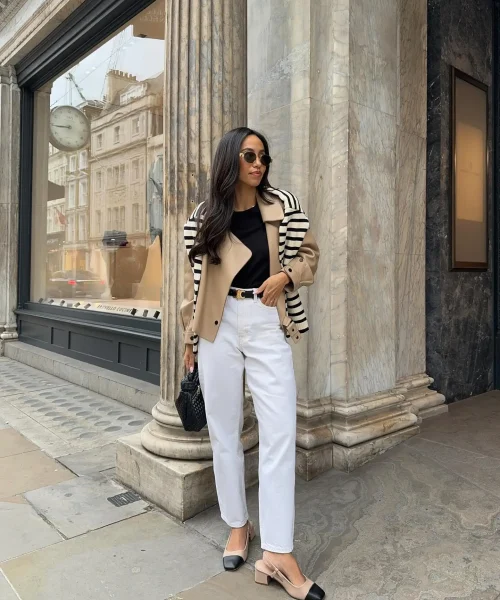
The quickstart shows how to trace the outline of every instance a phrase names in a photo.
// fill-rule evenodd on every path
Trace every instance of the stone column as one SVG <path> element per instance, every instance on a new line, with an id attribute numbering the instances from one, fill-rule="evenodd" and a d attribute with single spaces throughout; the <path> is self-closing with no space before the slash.
<path id="1" fill-rule="evenodd" d="M 426 389 L 432 380 L 425 375 L 425 330 L 424 307 L 425 189 L 426 39 L 426 0 L 392 0 L 374 3 L 368 0 L 301 1 L 270 0 L 262 10 L 257 0 L 250 0 L 249 14 L 258 13 L 249 30 L 249 123 L 269 135 L 276 160 L 273 166 L 280 184 L 301 195 L 322 253 L 315 285 L 307 291 L 310 328 L 305 362 L 302 347 L 297 374 L 299 384 L 297 446 L 297 472 L 308 480 L 331 467 L 348 471 L 418 432 L 420 407 L 433 408 L 443 403 L 443 397 Z"/>
<path id="2" fill-rule="evenodd" d="M 14 67 L 0 67 L 0 249 L 0 355 L 3 354 L 3 345 L 5 341 L 17 339 L 17 326 L 14 311 L 17 305 L 18 215 L 19 177 L 20 104 L 20 92 L 18 87 Z"/>
<path id="3" fill-rule="evenodd" d="M 426 241 L 426 156 L 427 120 L 427 0 L 399 0 L 399 58 L 397 132 L 396 219 L 396 328 L 397 332 L 396 365 L 397 387 L 411 403 L 414 412 L 421 418 L 432 416 L 448 410 L 444 396 L 427 388 L 434 382 L 426 373 L 425 255 Z"/>
<path id="4" fill-rule="evenodd" d="M 118 473 L 122 480 L 157 502 L 168 511 L 183 520 L 216 501 L 211 462 L 192 462 L 211 458 L 212 454 L 207 428 L 196 434 L 184 432 L 174 404 L 184 372 L 183 359 L 184 347 L 182 331 L 179 322 L 179 311 L 183 296 L 184 263 L 187 259 L 183 239 L 183 225 L 196 205 L 206 198 L 211 161 L 219 140 L 226 131 L 246 124 L 246 0 L 166 0 L 166 14 L 165 125 L 165 217 L 164 221 L 162 355 L 161 399 L 153 410 L 153 421 L 144 428 L 141 435 L 142 447 L 151 453 L 176 460 L 167 461 L 169 471 L 158 490 L 146 489 L 122 460 L 118 460 Z M 242 438 L 245 451 L 254 448 L 258 441 L 256 422 L 251 412 L 251 405 L 246 399 L 244 408 L 245 416 Z M 251 450 L 247 458 L 247 483 L 255 483 L 257 471 L 256 450 Z M 150 465 L 159 464 L 135 446 L 131 451 Z M 167 488 L 170 475 L 171 489 Z"/>

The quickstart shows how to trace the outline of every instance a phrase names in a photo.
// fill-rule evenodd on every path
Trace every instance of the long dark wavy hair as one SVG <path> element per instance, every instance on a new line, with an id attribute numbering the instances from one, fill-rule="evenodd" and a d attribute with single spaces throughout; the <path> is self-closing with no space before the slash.
<path id="1" fill-rule="evenodd" d="M 229 230 L 234 207 L 235 189 L 239 180 L 240 162 L 239 155 L 243 141 L 250 135 L 256 135 L 263 144 L 265 153 L 269 155 L 269 145 L 265 137 L 260 133 L 246 127 L 240 127 L 227 132 L 222 138 L 218 146 L 212 163 L 209 194 L 200 215 L 198 232 L 189 254 L 189 258 L 192 264 L 196 256 L 208 255 L 209 261 L 214 264 L 220 264 L 219 248 Z M 266 202 L 270 202 L 265 195 L 265 189 L 271 187 L 268 180 L 270 166 L 268 166 L 256 190 Z"/>

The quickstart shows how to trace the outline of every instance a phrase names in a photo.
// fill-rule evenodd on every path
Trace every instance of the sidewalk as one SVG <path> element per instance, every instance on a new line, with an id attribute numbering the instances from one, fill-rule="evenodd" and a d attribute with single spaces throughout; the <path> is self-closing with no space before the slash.
<path id="1" fill-rule="evenodd" d="M 252 564 L 260 555 L 258 537 L 252 544 L 249 563 L 235 574 L 223 572 L 221 556 L 228 532 L 215 506 L 182 525 L 114 481 L 114 443 L 118 437 L 139 431 L 151 417 L 144 413 L 11 360 L 0 357 L 0 600 L 167 600 L 283 600 L 289 597 L 277 586 L 257 586 L 253 581 Z M 450 406 L 450 412 L 424 422 L 421 434 L 350 474 L 332 471 L 308 483 L 297 479 L 296 555 L 305 572 L 327 591 L 327 599 L 385 600 L 448 599 L 495 600 L 500 597 L 500 395 L 494 392 Z M 249 513 L 258 526 L 257 487 L 248 490 Z"/>

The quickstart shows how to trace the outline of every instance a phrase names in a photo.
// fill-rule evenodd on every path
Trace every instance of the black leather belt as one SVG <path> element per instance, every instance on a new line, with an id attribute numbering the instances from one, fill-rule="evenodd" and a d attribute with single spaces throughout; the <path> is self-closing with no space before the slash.
<path id="1" fill-rule="evenodd" d="M 229 296 L 234 297 L 239 300 L 244 299 L 253 299 L 255 295 L 252 290 L 230 289 L 228 293 Z M 263 292 L 259 292 L 261 293 L 257 294 L 257 297 L 262 298 L 263 296 Z"/>

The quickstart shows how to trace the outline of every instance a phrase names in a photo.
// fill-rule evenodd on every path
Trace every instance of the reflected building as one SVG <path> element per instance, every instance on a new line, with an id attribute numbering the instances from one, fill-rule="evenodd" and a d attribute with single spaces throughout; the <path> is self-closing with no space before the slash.
<path id="1" fill-rule="evenodd" d="M 90 229 L 88 239 L 90 254 L 89 270 L 108 280 L 110 287 L 108 299 L 137 298 L 142 277 L 149 259 L 150 247 L 161 230 L 161 223 L 155 211 L 149 211 L 152 204 L 148 202 L 149 178 L 152 169 L 159 178 L 158 183 L 162 188 L 161 173 L 157 173 L 156 162 L 163 159 L 163 74 L 139 82 L 134 75 L 111 69 L 107 75 L 107 84 L 103 110 L 91 120 L 91 140 L 89 164 L 91 191 L 89 199 Z M 159 300 L 160 279 L 158 269 L 156 277 L 154 300 Z M 151 237 L 152 225 L 157 234 Z M 149 296 L 139 295 L 143 299 L 153 299 Z"/>

